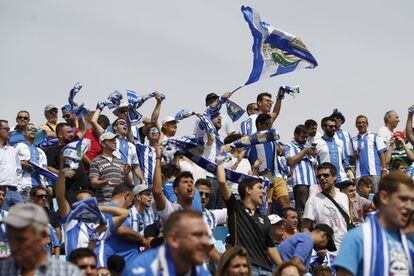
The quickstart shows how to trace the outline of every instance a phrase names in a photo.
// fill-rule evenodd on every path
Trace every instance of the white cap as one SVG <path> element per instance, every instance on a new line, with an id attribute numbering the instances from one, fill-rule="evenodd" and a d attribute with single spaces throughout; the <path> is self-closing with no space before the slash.
<path id="1" fill-rule="evenodd" d="M 268 216 L 269 219 L 271 224 L 273 225 L 278 223 L 282 221 L 285 222 L 285 220 L 279 216 L 275 214 L 272 214 Z"/>
<path id="2" fill-rule="evenodd" d="M 140 185 L 136 185 L 133 190 L 133 194 L 136 195 L 138 195 L 144 191 L 149 190 L 150 190 L 149 186 L 145 184 L 138 184 Z"/>
<path id="3" fill-rule="evenodd" d="M 106 131 L 100 135 L 99 139 L 99 143 L 102 144 L 102 142 L 106 140 L 110 140 L 116 138 L 118 135 L 108 131 Z"/>
<path id="4" fill-rule="evenodd" d="M 168 122 L 176 121 L 177 123 L 179 122 L 175 119 L 176 118 L 172 116 L 168 116 L 162 121 L 162 125 L 163 125 Z"/>

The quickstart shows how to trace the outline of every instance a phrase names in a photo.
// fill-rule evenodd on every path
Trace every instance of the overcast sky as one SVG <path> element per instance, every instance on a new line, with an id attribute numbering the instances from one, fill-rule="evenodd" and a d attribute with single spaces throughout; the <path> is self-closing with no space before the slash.
<path id="1" fill-rule="evenodd" d="M 344 128 L 355 134 L 354 119 L 359 113 L 369 116 L 371 129 L 376 132 L 383 124 L 382 117 L 386 110 L 395 109 L 403 119 L 398 128 L 403 129 L 407 108 L 414 100 L 412 89 L 414 76 L 412 51 L 414 38 L 414 1 L 317 1 L 218 1 L 214 0 L 158 1 L 138 1 L 76 0 L 66 1 L 44 0 L 29 1 L 19 0 L 0 0 L 0 88 L 2 99 L 0 103 L 0 117 L 13 121 L 18 110 L 27 109 L 36 125 L 43 121 L 43 107 L 50 103 L 60 106 L 66 103 L 69 90 L 75 82 L 80 82 L 85 85 L 76 99 L 91 108 L 115 89 L 131 89 L 142 95 L 157 90 L 165 94 L 167 98 L 163 105 L 161 118 L 172 114 L 184 107 L 202 112 L 205 94 L 212 92 L 222 93 L 233 89 L 246 81 L 252 68 L 252 35 L 240 11 L 241 4 L 251 6 L 259 12 L 263 20 L 276 27 L 300 37 L 319 63 L 318 68 L 302 70 L 262 81 L 243 88 L 234 95 L 233 100 L 243 106 L 254 101 L 258 92 L 269 91 L 275 96 L 280 85 L 301 85 L 301 94 L 294 99 L 288 96 L 283 103 L 282 112 L 275 124 L 285 141 L 290 139 L 295 126 L 310 117 L 319 121 L 323 116 L 331 114 L 333 108 L 338 108 L 345 114 L 347 121 Z M 191 133 L 193 119 L 188 119 L 179 125 L 179 134 Z M 142 112 L 148 114 L 156 102 L 152 100 L 145 104 Z"/>

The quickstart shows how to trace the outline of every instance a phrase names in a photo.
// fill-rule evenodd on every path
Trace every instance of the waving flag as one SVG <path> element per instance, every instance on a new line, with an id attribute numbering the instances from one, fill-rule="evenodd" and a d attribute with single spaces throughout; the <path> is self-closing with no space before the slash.
<path id="1" fill-rule="evenodd" d="M 114 92 L 109 95 L 107 100 L 106 102 L 106 106 L 110 109 L 117 108 L 119 106 L 122 99 L 123 98 L 121 93 L 119 91 L 115 90 Z"/>
<path id="2" fill-rule="evenodd" d="M 62 153 L 65 158 L 65 168 L 68 168 L 76 170 L 79 166 L 79 162 L 80 162 L 84 154 L 90 149 L 91 141 L 90 139 L 84 138 L 83 139 L 69 143 L 70 144 L 65 145 L 63 149 L 62 148 Z"/>
<path id="3" fill-rule="evenodd" d="M 180 121 L 184 119 L 197 114 L 196 112 L 186 109 L 181 109 L 181 110 L 177 112 L 175 116 L 175 120 Z"/>
<path id="4" fill-rule="evenodd" d="M 56 181 L 57 179 L 57 175 L 54 173 L 53 173 L 45 168 L 42 167 L 38 165 L 37 164 L 30 161 L 27 162 L 33 167 L 33 171 L 39 175 L 41 175 L 51 180 Z"/>
<path id="5" fill-rule="evenodd" d="M 228 116 L 232 119 L 233 122 L 237 121 L 240 117 L 244 114 L 245 110 L 239 106 L 239 105 L 228 99 L 227 99 L 226 103 L 226 107 Z"/>
<path id="6" fill-rule="evenodd" d="M 277 29 L 265 22 L 261 21 L 260 16 L 253 8 L 241 6 L 241 10 L 247 23 L 248 23 L 254 39 L 254 43 L 252 48 L 254 56 L 253 67 L 252 71 L 246 85 L 253 83 L 261 79 L 275 76 L 291 72 L 301 68 L 313 68 L 318 65 L 316 60 L 308 50 L 301 40 L 293 35 Z"/>

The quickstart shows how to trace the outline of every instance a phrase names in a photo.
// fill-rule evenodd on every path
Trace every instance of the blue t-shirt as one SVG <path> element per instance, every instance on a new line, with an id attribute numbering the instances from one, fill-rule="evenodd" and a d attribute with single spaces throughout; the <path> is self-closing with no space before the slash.
<path id="1" fill-rule="evenodd" d="M 175 203 L 177 202 L 177 197 L 175 193 L 174 194 L 173 181 L 169 181 L 165 183 L 163 187 L 163 192 L 165 196 L 170 202 Z M 192 202 L 192 209 L 199 212 L 202 212 L 201 198 L 199 192 L 197 188 L 195 188 L 193 201 Z"/>
<path id="2" fill-rule="evenodd" d="M 279 252 L 283 261 L 291 259 L 297 257 L 302 261 L 307 269 L 308 269 L 310 265 L 311 255 L 313 247 L 313 241 L 309 232 L 305 232 L 294 235 L 287 239 L 282 242 L 279 247 Z"/>
<path id="3" fill-rule="evenodd" d="M 358 227 L 348 232 L 343 241 L 338 255 L 334 261 L 334 266 L 337 268 L 343 268 L 355 275 L 363 275 L 363 260 L 364 256 L 363 233 L 362 228 Z M 396 231 L 391 231 L 385 230 L 385 235 L 388 243 L 390 263 L 390 275 L 409 275 L 409 264 L 399 239 Z M 412 245 L 409 241 L 409 247 L 412 248 Z"/>
<path id="4" fill-rule="evenodd" d="M 139 250 L 139 244 L 129 241 L 125 240 L 121 238 L 115 233 L 108 237 L 105 241 L 105 250 L 104 248 L 105 256 L 105 260 L 113 255 L 118 255 L 123 257 L 127 263 L 140 253 Z M 127 218 L 120 227 L 130 227 L 132 230 L 131 220 Z M 108 202 L 104 204 L 107 206 L 117 206 L 114 202 Z"/>

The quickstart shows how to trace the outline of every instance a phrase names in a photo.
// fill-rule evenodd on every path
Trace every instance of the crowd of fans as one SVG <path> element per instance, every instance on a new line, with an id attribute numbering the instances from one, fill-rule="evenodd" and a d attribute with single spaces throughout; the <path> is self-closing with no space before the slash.
<path id="1" fill-rule="evenodd" d="M 72 101 L 60 110 L 51 103 L 44 108 L 45 122 L 36 127 L 27 110 L 17 111 L 15 128 L 11 128 L 12 123 L 0 118 L 0 275 L 244 275 L 414 275 L 414 219 L 412 210 L 414 198 L 414 139 L 412 121 L 414 106 L 409 107 L 405 128 L 397 129 L 401 119 L 395 111 L 387 111 L 384 116 L 384 126 L 376 132 L 370 131 L 368 117 L 361 114 L 355 118 L 355 130 L 344 130 L 345 115 L 336 109 L 319 121 L 323 133 L 319 133 L 316 118 L 310 119 L 295 127 L 292 140 L 277 134 L 277 121 L 286 92 L 280 88 L 273 102 L 271 93 L 259 93 L 256 102 L 246 106 L 247 119 L 235 123 L 220 107 L 231 98 L 232 93 L 208 94 L 205 99 L 206 110 L 197 114 L 193 132 L 183 138 L 176 135 L 182 116 L 169 116 L 160 122 L 159 116 L 166 97 L 158 92 L 150 96 L 156 103 L 151 116 L 132 121 L 132 112 L 139 107 L 122 98 L 113 105 L 98 103 L 96 110 L 80 112 L 82 106 Z M 105 114 L 105 107 L 111 108 L 116 118 L 112 123 Z M 191 143 L 195 143 L 197 151 L 192 151 Z M 77 159 L 64 152 L 74 152 Z M 59 123 L 59 112 L 65 121 Z"/>

